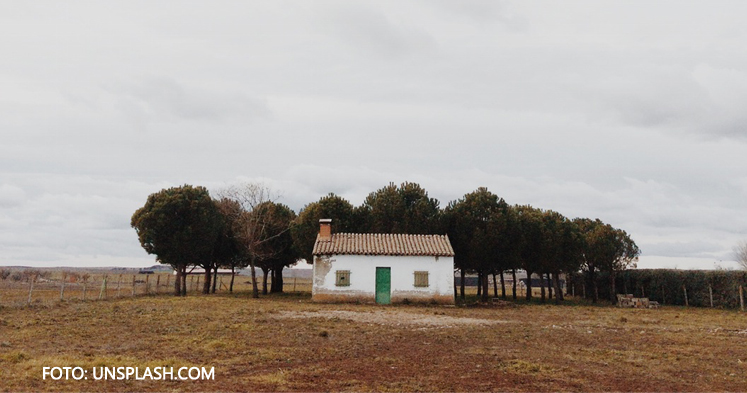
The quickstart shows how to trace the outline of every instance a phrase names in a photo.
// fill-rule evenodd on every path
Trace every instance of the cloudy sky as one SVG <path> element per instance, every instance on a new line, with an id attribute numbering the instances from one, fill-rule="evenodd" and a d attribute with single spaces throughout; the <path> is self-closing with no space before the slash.
<path id="1" fill-rule="evenodd" d="M 262 181 L 282 194 L 281 200 L 296 210 L 332 191 L 359 205 L 367 194 L 391 182 L 414 181 L 445 205 L 482 185 L 513 203 L 556 210 L 568 216 L 597 218 L 628 231 L 643 251 L 640 267 L 733 268 L 732 248 L 747 232 L 747 2 L 456 1 L 276 1 L 180 1 L 60 2 L 2 1 L 0 9 L 0 265 L 65 266 L 145 266 L 155 261 L 142 250 L 128 221 L 153 191 L 187 183 L 215 190 L 238 181 Z"/>

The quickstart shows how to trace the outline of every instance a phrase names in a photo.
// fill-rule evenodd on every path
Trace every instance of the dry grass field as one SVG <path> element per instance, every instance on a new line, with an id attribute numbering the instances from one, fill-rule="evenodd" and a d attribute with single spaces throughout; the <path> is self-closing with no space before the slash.
<path id="1" fill-rule="evenodd" d="M 654 311 L 575 305 L 504 304 L 487 306 L 453 307 L 404 305 L 383 307 L 363 304 L 314 304 L 307 293 L 266 296 L 253 300 L 243 291 L 176 298 L 165 294 L 92 301 L 41 302 L 28 307 L 0 307 L 0 391 L 486 391 L 747 391 L 747 316 L 736 311 L 666 307 Z M 44 366 L 111 367 L 197 366 L 215 369 L 214 379 L 193 381 L 111 380 L 42 380 Z"/>

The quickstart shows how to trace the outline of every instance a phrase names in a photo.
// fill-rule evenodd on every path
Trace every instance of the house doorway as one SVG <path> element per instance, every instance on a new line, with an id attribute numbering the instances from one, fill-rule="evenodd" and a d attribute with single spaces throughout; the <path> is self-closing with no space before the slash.
<path id="1" fill-rule="evenodd" d="M 376 304 L 391 304 L 391 267 L 376 267 Z"/>

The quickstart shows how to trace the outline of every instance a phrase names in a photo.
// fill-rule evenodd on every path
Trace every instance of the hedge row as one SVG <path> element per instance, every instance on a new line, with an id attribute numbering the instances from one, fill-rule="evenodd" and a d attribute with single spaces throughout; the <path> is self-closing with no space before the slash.
<path id="1" fill-rule="evenodd" d="M 725 271 L 721 270 L 713 271 L 691 270 L 651 269 L 636 269 L 625 271 L 619 274 L 616 280 L 616 289 L 618 293 L 626 293 L 633 294 L 637 297 L 647 297 L 662 304 L 671 305 L 685 305 L 685 289 L 687 294 L 687 304 L 691 306 L 710 307 L 712 292 L 713 306 L 719 308 L 740 308 L 739 287 L 747 287 L 747 271 Z M 609 275 L 602 273 L 598 273 L 598 287 L 600 299 L 610 299 Z M 586 276 L 584 280 L 575 280 L 575 290 L 577 295 L 583 294 L 582 286 L 586 284 L 586 291 L 587 297 L 591 297 L 592 285 Z M 745 288 L 745 301 L 747 301 L 747 288 Z"/>

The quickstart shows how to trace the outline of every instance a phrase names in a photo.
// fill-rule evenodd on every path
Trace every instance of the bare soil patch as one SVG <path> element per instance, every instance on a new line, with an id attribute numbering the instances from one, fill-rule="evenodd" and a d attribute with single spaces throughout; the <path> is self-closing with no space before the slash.
<path id="1" fill-rule="evenodd" d="M 308 311 L 283 311 L 273 317 L 280 319 L 311 319 L 315 318 L 330 319 L 342 319 L 352 321 L 356 323 L 413 327 L 422 329 L 433 328 L 454 328 L 464 326 L 485 326 L 510 322 L 504 320 L 446 316 L 444 312 L 436 312 L 432 315 L 420 313 L 414 313 L 410 311 L 393 309 L 393 310 L 365 312 L 342 310 Z"/>

